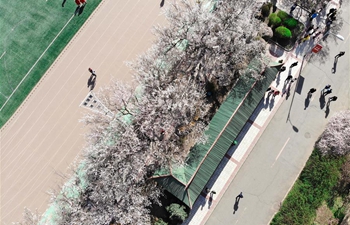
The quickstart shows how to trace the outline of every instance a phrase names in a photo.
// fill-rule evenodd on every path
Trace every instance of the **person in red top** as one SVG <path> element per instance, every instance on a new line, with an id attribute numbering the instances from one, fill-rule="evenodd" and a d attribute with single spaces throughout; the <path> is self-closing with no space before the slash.
<path id="1" fill-rule="evenodd" d="M 75 0 L 75 3 L 80 7 L 84 6 L 86 4 L 86 0 Z"/>
<path id="2" fill-rule="evenodd" d="M 86 4 L 86 0 L 75 0 L 75 2 L 77 5 L 77 7 L 75 11 L 74 15 L 78 15 L 82 14 L 83 11 Z"/>

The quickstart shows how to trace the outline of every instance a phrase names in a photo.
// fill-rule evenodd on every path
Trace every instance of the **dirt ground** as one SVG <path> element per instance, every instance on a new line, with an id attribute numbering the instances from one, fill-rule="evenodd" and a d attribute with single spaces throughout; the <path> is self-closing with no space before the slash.
<path id="1" fill-rule="evenodd" d="M 124 62 L 131 60 L 151 46 L 154 37 L 151 33 L 152 26 L 159 23 L 164 23 L 164 18 L 161 14 L 160 1 L 134 1 L 104 0 L 46 73 L 43 78 L 10 120 L 0 131 L 1 158 L 1 224 L 6 225 L 21 219 L 23 210 L 25 206 L 32 210 L 38 209 L 39 213 L 44 213 L 48 206 L 49 200 L 48 191 L 62 182 L 57 172 L 66 173 L 70 165 L 78 156 L 84 145 L 83 134 L 87 131 L 79 121 L 87 108 L 78 107 L 88 93 L 87 82 L 90 76 L 88 70 L 89 66 L 97 72 L 95 91 L 114 78 L 130 82 L 132 78 L 129 70 Z"/>

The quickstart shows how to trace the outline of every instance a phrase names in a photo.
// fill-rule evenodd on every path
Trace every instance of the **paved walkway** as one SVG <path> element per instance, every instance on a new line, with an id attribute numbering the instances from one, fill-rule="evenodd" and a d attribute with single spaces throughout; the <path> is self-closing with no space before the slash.
<path id="1" fill-rule="evenodd" d="M 324 49 L 329 55 L 324 57 L 322 53 L 310 59 L 312 47 L 323 39 L 322 35 L 316 40 L 302 43 L 288 53 L 284 52 L 271 45 L 269 51 L 276 56 L 275 61 L 283 58 L 287 70 L 280 73 L 271 85 L 272 89 L 278 90 L 283 94 L 273 98 L 266 93 L 265 97 L 257 108 L 237 139 L 240 145 L 231 147 L 208 184 L 209 188 L 217 193 L 213 195 L 204 195 L 199 197 L 194 206 L 189 217 L 184 223 L 189 225 L 206 224 L 210 225 L 225 224 L 268 224 L 278 210 L 281 203 L 298 176 L 312 151 L 314 143 L 323 130 L 328 118 L 336 111 L 349 108 L 349 62 L 349 57 L 344 57 L 335 78 L 330 74 L 330 69 L 333 65 L 333 58 L 339 51 L 348 50 L 349 24 L 344 24 L 341 34 L 346 38 L 343 43 L 331 36 L 323 42 L 331 45 L 333 49 Z M 337 95 L 343 98 L 331 104 L 332 112 L 319 108 L 317 101 L 319 91 L 328 83 L 332 84 Z M 285 80 L 289 74 L 296 78 L 300 76 L 299 81 L 286 84 Z M 307 93 L 312 86 L 318 90 L 311 99 L 307 100 Z M 322 19 L 318 18 L 313 22 L 322 29 L 325 25 Z M 296 10 L 301 19 L 306 21 L 308 13 Z M 242 190 L 244 198 L 235 204 L 236 197 Z M 328 4 L 327 9 L 338 6 L 337 2 L 333 1 Z M 348 18 L 348 6 L 343 12 L 343 17 Z M 289 7 L 278 4 L 278 7 L 288 11 Z M 297 66 L 290 69 L 290 65 L 295 62 L 299 62 Z M 303 64 L 303 57 L 306 53 L 305 60 Z M 345 22 L 350 20 L 342 18 Z M 294 96 L 295 86 L 297 90 Z"/>
<path id="2" fill-rule="evenodd" d="M 85 142 L 84 135 L 86 128 L 79 122 L 86 110 L 79 106 L 89 91 L 87 84 L 90 74 L 87 68 L 92 67 L 97 74 L 96 90 L 115 79 L 131 82 L 131 76 L 129 68 L 125 65 L 125 61 L 133 60 L 151 46 L 154 36 L 151 32 L 152 26 L 164 21 L 159 5 L 161 1 L 150 2 L 146 1 L 131 1 L 103 0 L 102 2 L 49 69 L 32 92 L 10 120 L 0 131 L 1 143 L 0 169 L 1 177 L 1 194 L 0 198 L 1 206 L 1 225 L 7 225 L 20 220 L 25 206 L 32 210 L 38 209 L 39 213 L 43 213 L 48 207 L 50 197 L 47 193 L 50 189 L 57 188 L 57 184 L 64 183 L 57 173 L 65 173 L 69 171 L 69 167 L 79 154 Z M 75 7 L 73 1 L 67 3 L 63 10 L 69 10 L 74 11 Z M 61 1 L 57 1 L 57 7 L 61 7 Z"/>

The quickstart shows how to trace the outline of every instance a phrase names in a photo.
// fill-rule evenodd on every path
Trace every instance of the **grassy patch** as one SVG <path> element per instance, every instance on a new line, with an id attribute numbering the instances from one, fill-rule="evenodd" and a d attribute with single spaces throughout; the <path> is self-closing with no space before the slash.
<path id="1" fill-rule="evenodd" d="M 345 157 L 337 157 L 322 156 L 320 152 L 316 149 L 315 149 L 307 162 L 305 167 L 295 184 L 283 203 L 280 211 L 276 214 L 271 223 L 272 225 L 287 224 L 291 225 L 294 224 L 301 224 L 305 225 L 313 223 L 316 217 L 316 210 L 321 207 L 323 202 L 331 203 L 335 196 L 335 190 L 340 178 L 340 171 L 342 166 L 345 161 Z M 336 212 L 340 208 L 336 207 Z"/>
<path id="2" fill-rule="evenodd" d="M 2 26 L 2 32 L 0 32 L 0 40 L 2 40 L 2 45 L 0 45 L 0 56 L 2 55 L 0 62 L 0 78 L 2 82 L 0 84 L 0 107 L 2 107 L 13 91 L 27 73 L 28 74 L 26 78 L 2 110 L 0 114 L 0 127 L 2 127 L 20 105 L 53 62 L 101 1 L 102 0 L 93 0 L 89 1 L 81 15 L 74 17 L 48 50 L 31 70 L 32 67 L 59 32 L 64 26 L 74 13 L 76 6 L 74 1 L 67 1 L 64 8 L 61 5 L 62 1 L 53 1 L 49 0 L 45 1 L 27 0 L 29 1 L 4 1 L 0 7 L 3 9 L 0 19 L 0 23 Z"/>

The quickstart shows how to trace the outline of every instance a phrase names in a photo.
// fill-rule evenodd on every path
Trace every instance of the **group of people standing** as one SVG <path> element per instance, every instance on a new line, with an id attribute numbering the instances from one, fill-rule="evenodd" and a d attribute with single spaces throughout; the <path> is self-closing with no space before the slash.
<path id="1" fill-rule="evenodd" d="M 325 9 L 327 5 L 327 1 L 326 1 L 322 4 L 321 8 L 316 11 L 315 9 L 312 9 L 308 16 L 308 22 L 310 25 L 306 30 L 305 35 L 301 38 L 299 39 L 299 43 L 302 43 L 311 39 L 315 39 L 317 37 L 321 34 L 323 30 L 318 27 L 315 28 L 314 25 L 311 24 L 313 19 L 317 18 L 321 12 Z M 334 20 L 336 20 L 337 9 L 335 8 L 331 8 L 328 13 L 327 15 L 326 24 L 326 32 L 330 27 L 330 26 Z M 294 10 L 298 7 L 298 3 L 296 2 L 291 6 L 290 10 L 290 14 L 292 14 Z"/>

